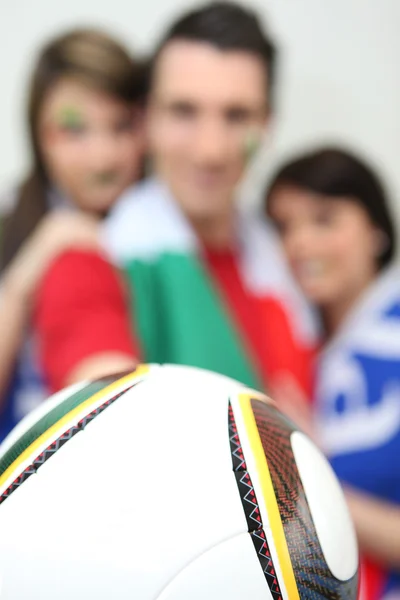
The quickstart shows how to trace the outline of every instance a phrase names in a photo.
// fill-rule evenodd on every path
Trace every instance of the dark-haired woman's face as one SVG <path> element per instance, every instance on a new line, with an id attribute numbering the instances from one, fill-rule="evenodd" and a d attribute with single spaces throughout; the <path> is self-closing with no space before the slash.
<path id="1" fill-rule="evenodd" d="M 321 196 L 289 186 L 281 186 L 274 191 L 270 199 L 269 212 L 276 225 L 293 274 L 307 297 L 320 307 L 332 305 L 337 302 L 355 299 L 375 276 L 379 237 L 366 212 L 357 202 L 349 198 L 333 198 Z"/>
<path id="2" fill-rule="evenodd" d="M 47 171 L 54 185 L 66 194 L 69 199 L 81 209 L 89 212 L 100 213 L 107 211 L 124 190 L 137 178 L 142 158 L 143 144 L 143 135 L 138 115 L 131 106 L 113 97 L 92 89 L 72 79 L 64 78 L 59 81 L 48 94 L 42 107 L 39 122 L 39 142 Z"/>

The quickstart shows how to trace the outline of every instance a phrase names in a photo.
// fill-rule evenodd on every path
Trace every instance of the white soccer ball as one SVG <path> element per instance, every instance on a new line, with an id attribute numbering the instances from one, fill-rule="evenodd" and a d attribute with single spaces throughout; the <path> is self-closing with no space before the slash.
<path id="1" fill-rule="evenodd" d="M 269 399 L 230 379 L 209 372 L 186 367 L 152 365 L 139 367 L 133 374 L 76 385 L 57 394 L 27 418 L 12 432 L 0 449 L 0 600 L 236 600 L 356 599 L 357 585 L 357 547 L 353 528 L 339 484 L 323 456 L 312 443 L 278 412 Z"/>

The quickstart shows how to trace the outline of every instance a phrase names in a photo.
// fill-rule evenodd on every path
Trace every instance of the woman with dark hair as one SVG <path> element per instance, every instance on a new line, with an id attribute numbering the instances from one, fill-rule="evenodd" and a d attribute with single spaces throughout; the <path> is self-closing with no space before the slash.
<path id="1" fill-rule="evenodd" d="M 395 233 L 386 197 L 377 176 L 364 162 L 347 152 L 337 149 L 324 149 L 301 157 L 287 164 L 276 173 L 269 188 L 267 210 L 278 230 L 293 274 L 307 297 L 319 312 L 325 340 L 318 363 L 313 423 L 308 412 L 309 406 L 297 396 L 286 402 L 286 409 L 294 418 L 299 417 L 305 428 L 313 427 L 316 436 L 346 488 L 350 509 L 357 529 L 361 551 L 366 557 L 362 589 L 367 598 L 400 598 L 400 285 L 399 270 L 393 264 L 395 249 Z"/>
<path id="2" fill-rule="evenodd" d="M 0 257 L 1 270 L 0 327 L 0 441 L 7 432 L 45 393 L 42 382 L 34 363 L 31 340 L 27 338 L 26 331 L 38 283 L 52 260 L 64 250 L 71 247 L 90 248 L 97 247 L 97 225 L 123 191 L 139 177 L 143 162 L 142 112 L 145 93 L 145 72 L 142 66 L 133 62 L 127 51 L 116 41 L 99 30 L 77 29 L 55 38 L 41 50 L 33 73 L 28 102 L 28 115 L 32 162 L 31 174 L 12 194 L 12 207 L 3 224 Z"/>

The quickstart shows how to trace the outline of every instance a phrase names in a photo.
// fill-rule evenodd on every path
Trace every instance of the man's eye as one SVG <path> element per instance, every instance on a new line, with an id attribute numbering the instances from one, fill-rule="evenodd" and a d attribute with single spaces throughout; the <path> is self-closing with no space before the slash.
<path id="1" fill-rule="evenodd" d="M 189 104 L 181 103 L 177 103 L 170 106 L 170 112 L 175 116 L 182 119 L 189 119 L 194 117 L 196 113 L 195 107 Z"/>
<path id="2" fill-rule="evenodd" d="M 227 111 L 226 112 L 226 118 L 228 122 L 235 124 L 235 123 L 239 124 L 248 122 L 250 118 L 250 114 L 248 113 L 250 112 L 245 109 L 241 108 L 232 108 Z"/>

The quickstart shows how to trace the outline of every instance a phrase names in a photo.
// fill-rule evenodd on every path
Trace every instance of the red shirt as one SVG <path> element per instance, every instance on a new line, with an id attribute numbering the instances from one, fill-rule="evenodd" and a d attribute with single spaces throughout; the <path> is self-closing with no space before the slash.
<path id="1" fill-rule="evenodd" d="M 97 253 L 83 251 L 69 251 L 58 258 L 49 269 L 42 282 L 37 296 L 34 323 L 38 339 L 38 350 L 46 381 L 53 392 L 64 387 L 70 374 L 84 359 L 97 354 L 107 352 L 120 352 L 132 357 L 140 357 L 139 348 L 132 331 L 123 284 L 116 270 Z"/>
<path id="2" fill-rule="evenodd" d="M 270 388 L 276 378 L 289 372 L 297 381 L 308 396 L 311 392 L 311 383 L 313 350 L 299 345 L 292 332 L 288 316 L 281 302 L 273 296 L 258 297 L 254 295 L 243 285 L 234 253 L 230 251 L 215 251 L 205 250 L 204 256 L 208 270 L 227 307 L 236 326 L 241 334 L 242 340 L 264 384 L 265 389 Z"/>
<path id="3" fill-rule="evenodd" d="M 115 269 L 101 257 L 93 252 L 69 251 L 55 261 L 43 280 L 37 298 L 35 321 L 39 343 L 39 351 L 46 378 L 52 390 L 57 390 L 64 386 L 70 373 L 83 360 L 95 354 L 116 351 L 140 358 L 140 344 L 132 330 L 123 285 Z M 291 331 L 289 321 L 282 305 L 272 297 L 261 298 L 254 296 L 243 286 L 233 253 L 225 252 L 205 251 L 204 258 L 209 272 L 241 336 L 248 353 L 266 386 L 282 373 L 290 372 L 307 393 L 310 389 L 310 351 L 297 345 Z"/>

